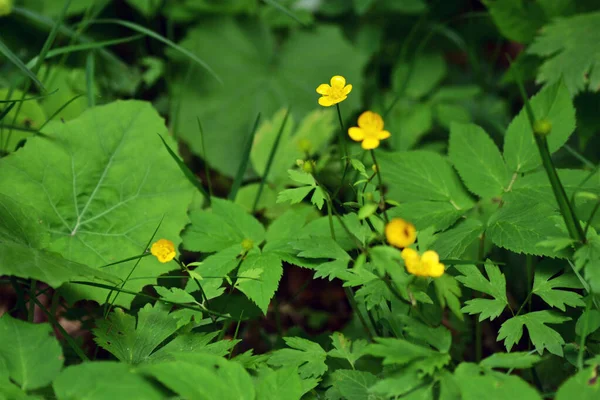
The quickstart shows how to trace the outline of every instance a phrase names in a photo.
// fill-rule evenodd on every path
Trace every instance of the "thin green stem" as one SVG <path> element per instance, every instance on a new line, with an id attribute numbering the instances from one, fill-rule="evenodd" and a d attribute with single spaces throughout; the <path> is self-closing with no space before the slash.
<path id="1" fill-rule="evenodd" d="M 355 298 L 352 289 L 348 287 L 343 287 L 349 302 L 354 312 L 358 317 L 369 339 L 369 341 L 373 342 L 374 338 L 370 330 L 366 321 L 359 308 Z"/>
<path id="2" fill-rule="evenodd" d="M 584 237 L 587 237 L 587 233 L 594 217 L 600 206 L 600 200 L 598 200 L 591 213 L 586 224 L 584 231 Z"/>
<path id="3" fill-rule="evenodd" d="M 326 192 L 325 191 L 326 195 L 327 210 L 330 232 L 331 236 L 333 240 L 336 240 L 335 229 L 334 230 L 333 217 L 333 207 L 331 199 L 328 193 Z"/>
<path id="4" fill-rule="evenodd" d="M 590 311 L 592 302 L 592 296 L 591 293 L 588 297 L 586 304 L 586 308 L 584 313 L 585 317 L 583 323 L 583 330 L 580 339 L 577 361 L 577 366 L 578 370 L 582 370 L 584 366 L 583 361 L 585 350 L 586 339 L 588 335 Z"/>
<path id="5" fill-rule="evenodd" d="M 380 168 L 377 162 L 375 154 L 375 152 L 372 148 L 370 151 L 374 166 L 375 166 L 376 172 L 378 179 L 378 186 L 381 198 L 381 200 L 383 204 L 383 213 L 386 224 L 389 220 L 386 209 L 386 205 L 383 185 L 383 181 L 381 175 Z"/>
<path id="6" fill-rule="evenodd" d="M 338 102 L 336 106 L 339 124 L 340 125 L 339 138 L 339 143 L 340 151 L 342 151 L 342 156 L 340 160 L 341 163 L 340 166 L 343 172 L 341 181 L 338 190 L 336 190 L 336 194 L 344 187 L 346 174 L 349 167 L 350 162 L 348 156 L 348 151 L 347 144 L 345 138 L 345 130 L 342 117 L 340 107 Z"/>

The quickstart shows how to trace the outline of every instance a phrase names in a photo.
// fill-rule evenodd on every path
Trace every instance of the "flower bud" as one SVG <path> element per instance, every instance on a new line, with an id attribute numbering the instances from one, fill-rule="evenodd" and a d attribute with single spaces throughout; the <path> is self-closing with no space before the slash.
<path id="1" fill-rule="evenodd" d="M 13 4 L 13 0 L 0 0 L 0 17 L 8 15 L 11 13 Z"/>
<path id="2" fill-rule="evenodd" d="M 304 163 L 302 166 L 303 171 L 307 173 L 312 174 L 314 171 L 314 162 L 310 160 L 309 160 L 305 162 Z"/>
<path id="3" fill-rule="evenodd" d="M 250 251 L 254 246 L 254 242 L 250 239 L 246 238 L 247 239 L 243 239 L 241 244 L 243 249 L 246 251 Z"/>
<path id="4" fill-rule="evenodd" d="M 547 136 L 551 131 L 552 127 L 551 123 L 547 120 L 536 120 L 534 124 L 533 129 L 535 134 L 542 136 Z"/>
<path id="5" fill-rule="evenodd" d="M 304 153 L 310 153 L 312 149 L 312 145 L 311 141 L 305 138 L 303 138 L 298 141 L 298 149 Z"/>

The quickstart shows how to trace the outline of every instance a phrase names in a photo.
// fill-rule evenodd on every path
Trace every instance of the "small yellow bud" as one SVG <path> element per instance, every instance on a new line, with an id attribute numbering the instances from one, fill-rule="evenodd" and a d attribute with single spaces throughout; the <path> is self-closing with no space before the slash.
<path id="1" fill-rule="evenodd" d="M 296 161 L 296 165 L 301 168 L 302 168 L 304 164 L 304 160 L 298 159 Z"/>
<path id="2" fill-rule="evenodd" d="M 298 148 L 304 153 L 310 153 L 313 147 L 311 141 L 305 138 L 303 138 L 298 141 Z"/>
<path id="3" fill-rule="evenodd" d="M 373 164 L 371 168 L 372 168 L 373 172 L 377 173 L 377 164 Z"/>
<path id="4" fill-rule="evenodd" d="M 304 163 L 302 166 L 303 171 L 307 173 L 312 174 L 314 171 L 314 165 L 313 161 L 309 160 L 305 162 Z"/>
<path id="5" fill-rule="evenodd" d="M 551 133 L 552 126 L 550 122 L 546 120 L 537 120 L 539 121 L 535 121 L 533 128 L 535 134 L 542 136 L 546 136 Z"/>
<path id="6" fill-rule="evenodd" d="M 13 0 L 0 0 L 0 17 L 8 15 L 11 13 L 13 4 Z"/>
<path id="7" fill-rule="evenodd" d="M 243 239 L 241 244 L 244 250 L 246 251 L 250 251 L 254 246 L 253 240 L 245 238 L 247 239 Z"/>

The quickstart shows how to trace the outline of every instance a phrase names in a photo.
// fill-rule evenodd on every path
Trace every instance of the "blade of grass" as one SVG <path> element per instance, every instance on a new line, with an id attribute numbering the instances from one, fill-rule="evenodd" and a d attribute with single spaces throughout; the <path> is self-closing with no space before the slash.
<path id="1" fill-rule="evenodd" d="M 61 112 L 73 102 L 84 95 L 80 94 L 75 96 L 69 100 L 60 107 L 38 128 L 37 133 L 41 134 L 41 130 Z"/>
<path id="2" fill-rule="evenodd" d="M 204 133 L 202 127 L 199 117 L 197 117 L 197 121 L 201 139 L 202 151 L 202 155 L 207 183 L 209 196 L 212 198 L 213 194 L 212 190 L 212 186 L 210 174 L 210 168 L 207 157 L 207 153 L 206 151 Z"/>
<path id="3" fill-rule="evenodd" d="M 2 121 L 5 116 L 13 109 L 16 104 L 16 102 L 13 102 L 3 109 L 0 113 L 0 121 Z"/>
<path id="4" fill-rule="evenodd" d="M 276 137 L 275 141 L 270 151 L 264 173 L 259 185 L 259 188 L 252 207 L 252 213 L 254 213 L 258 204 L 272 164 L 274 157 L 279 146 L 280 140 L 289 116 L 291 111 L 291 106 L 287 110 L 279 130 Z"/>
<path id="5" fill-rule="evenodd" d="M 120 25 L 153 38 L 165 44 L 186 56 L 201 66 L 215 78 L 221 85 L 223 82 L 216 72 L 205 62 L 188 50 L 178 45 L 172 41 L 159 34 L 140 25 L 131 22 L 118 19 L 98 19 L 89 23 L 93 24 L 107 24 Z"/>
<path id="6" fill-rule="evenodd" d="M 234 201 L 236 197 L 238 191 L 241 186 L 242 182 L 248 166 L 251 148 L 254 140 L 255 134 L 257 130 L 259 123 L 261 115 L 262 114 L 258 113 L 253 128 L 251 132 L 246 138 L 244 145 L 243 155 L 241 160 L 232 186 L 229 193 L 228 198 L 229 200 Z"/>
<path id="7" fill-rule="evenodd" d="M 131 257 L 117 261 L 112 263 L 106 264 L 98 268 L 105 268 L 116 265 L 126 262 L 139 259 L 145 257 L 152 255 L 149 253 L 144 253 L 144 254 L 136 256 Z"/>
<path id="8" fill-rule="evenodd" d="M 297 16 L 290 10 L 286 7 L 282 5 L 278 2 L 274 0 L 263 0 L 266 4 L 270 5 L 291 18 L 297 22 L 304 27 L 308 26 Z"/>
<path id="9" fill-rule="evenodd" d="M 164 146 L 175 161 L 188 180 L 196 187 L 206 200 L 210 204 L 210 197 L 206 191 L 203 187 L 202 184 L 193 172 L 189 168 L 169 146 L 161 135 L 157 133 L 161 140 Z"/>
<path id="10" fill-rule="evenodd" d="M 86 60 L 86 73 L 85 71 L 87 93 L 88 107 L 91 108 L 95 106 L 94 78 L 95 74 L 95 55 L 94 51 L 90 51 L 87 55 Z"/>
<path id="11" fill-rule="evenodd" d="M 19 99 L 14 99 L 0 100 L 0 104 L 9 103 L 13 103 L 24 102 L 34 100 L 36 100 L 48 97 L 58 92 L 58 89 L 43 95 L 35 96 L 27 98 Z"/>
<path id="12" fill-rule="evenodd" d="M 31 79 L 36 85 L 40 90 L 45 91 L 45 88 L 41 81 L 39 81 L 35 73 L 28 68 L 0 39 L 0 53 L 2 54 L 11 62 L 25 75 Z"/>

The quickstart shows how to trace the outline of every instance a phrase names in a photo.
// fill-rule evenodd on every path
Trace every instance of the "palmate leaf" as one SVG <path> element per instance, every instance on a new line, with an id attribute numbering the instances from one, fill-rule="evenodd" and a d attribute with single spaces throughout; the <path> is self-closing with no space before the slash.
<path id="1" fill-rule="evenodd" d="M 237 279 L 241 281 L 236 284 L 236 287 L 258 306 L 266 316 L 268 306 L 276 291 L 283 272 L 282 261 L 276 254 L 270 253 L 257 254 L 253 254 L 246 257 L 239 269 Z M 252 270 L 257 274 L 252 274 L 254 279 L 244 279 L 243 276 Z"/>
<path id="2" fill-rule="evenodd" d="M 290 348 L 282 349 L 275 351 L 268 360 L 269 365 L 285 367 L 297 367 L 300 375 L 303 379 L 313 377 L 317 378 L 324 374 L 329 369 L 325 362 L 327 354 L 320 345 L 312 341 L 296 337 L 288 337 L 283 339 Z"/>
<path id="3" fill-rule="evenodd" d="M 297 368 L 293 367 L 289 367 L 281 368 L 275 371 L 269 368 L 264 367 L 259 369 L 256 387 L 257 399 L 272 400 L 295 400 L 301 398 L 304 393 L 303 384 L 307 380 L 302 380 L 298 374 Z"/>
<path id="4" fill-rule="evenodd" d="M 497 340 L 504 340 L 506 348 L 510 352 L 514 344 L 518 343 L 522 336 L 524 325 L 528 330 L 530 339 L 540 356 L 545 348 L 551 353 L 563 357 L 563 350 L 562 346 L 565 342 L 561 335 L 553 329 L 549 328 L 546 324 L 559 324 L 572 319 L 560 315 L 551 311 L 545 310 L 543 311 L 538 311 L 514 317 L 503 323 L 498 335 Z"/>
<path id="5" fill-rule="evenodd" d="M 106 320 L 97 320 L 97 327 L 93 331 L 95 335 L 95 341 L 101 346 L 110 352 L 121 361 L 132 364 L 138 364 L 147 360 L 152 352 L 166 339 L 178 329 L 177 320 L 158 304 L 153 307 L 149 304 L 139 311 L 137 319 L 133 316 L 126 314 L 120 309 L 115 310 Z"/>
<path id="6" fill-rule="evenodd" d="M 364 355 L 364 351 L 368 343 L 364 340 L 358 339 L 353 341 L 347 338 L 342 333 L 336 332 L 330 336 L 334 348 L 327 353 L 329 357 L 339 358 L 348 360 L 353 369 L 356 361 Z"/>
<path id="7" fill-rule="evenodd" d="M 463 256 L 470 245 L 480 238 L 486 227 L 478 220 L 473 218 L 468 218 L 455 226 L 435 236 L 435 240 L 431 246 L 432 249 L 438 252 L 441 259 L 457 259 Z"/>
<path id="8" fill-rule="evenodd" d="M 60 345 L 53 333 L 50 324 L 34 324 L 15 319 L 5 313 L 0 319 L 0 358 L 0 367 L 4 364 L 8 376 L 24 390 L 31 390 L 46 386 L 55 378 L 62 368 L 64 359 Z"/>
<path id="9" fill-rule="evenodd" d="M 542 398 L 534 388 L 520 377 L 492 371 L 483 372 L 477 365 L 463 362 L 458 366 L 454 372 L 454 381 L 460 390 L 461 399 L 479 399 L 502 400 L 520 399 L 527 400 L 541 400 Z"/>
<path id="10" fill-rule="evenodd" d="M 498 267 L 490 262 L 485 263 L 485 269 L 488 279 L 485 278 L 478 268 L 474 265 L 457 265 L 456 268 L 462 275 L 455 278 L 468 287 L 491 296 L 493 299 L 478 298 L 466 301 L 462 311 L 471 314 L 479 314 L 479 322 L 489 318 L 492 320 L 499 316 L 504 310 L 508 303 L 506 292 L 506 281 L 504 276 Z"/>
<path id="11" fill-rule="evenodd" d="M 179 233 L 187 221 L 186 210 L 195 191 L 168 154 L 156 133 L 167 134 L 163 121 L 149 103 L 136 101 L 120 101 L 89 110 L 76 119 L 65 123 L 59 122 L 49 124 L 43 130 L 51 139 L 37 137 L 29 139 L 27 145 L 11 156 L 0 159 L 0 193 L 9 194 L 16 201 L 33 208 L 44 221 L 51 236 L 46 250 L 58 252 L 66 258 L 95 268 L 143 253 L 149 240 L 159 225 L 156 237 L 169 238 L 177 247 Z M 103 303 L 108 295 L 105 289 L 67 284 L 63 289 L 68 300 L 90 299 Z M 132 277 L 157 276 L 174 268 L 173 264 L 161 264 L 154 256 L 141 259 Z M 130 273 L 137 261 L 130 261 L 111 266 L 107 271 L 123 279 Z M 129 280 L 125 286 L 127 290 L 137 291 L 147 284 L 155 284 L 155 278 Z M 121 294 L 116 303 L 128 307 L 133 299 L 133 295 Z"/>
<path id="12" fill-rule="evenodd" d="M 172 94 L 181 99 L 180 106 L 173 109 L 173 115 L 178 121 L 178 137 L 182 137 L 196 154 L 202 154 L 201 140 L 197 134 L 196 117 L 201 119 L 206 135 L 209 165 L 232 177 L 235 172 L 242 153 L 239 138 L 247 131 L 258 111 L 270 116 L 286 104 L 293 105 L 292 116 L 298 120 L 317 107 L 318 95 L 314 91 L 318 84 L 328 82 L 333 75 L 343 75 L 353 87 L 353 91 L 342 106 L 347 112 L 359 106 L 362 90 L 362 71 L 368 58 L 351 45 L 337 28 L 332 26 L 321 26 L 312 31 L 292 30 L 288 40 L 279 45 L 267 26 L 256 19 L 248 19 L 241 23 L 230 18 L 212 19 L 191 29 L 181 45 L 197 54 L 217 71 L 224 84 L 208 80 L 204 71 L 195 71 L 187 82 L 183 72 L 172 87 Z M 340 69 L 339 60 L 352 60 Z M 244 66 L 245 73 L 241 75 L 239 71 L 240 64 Z"/>
<path id="13" fill-rule="evenodd" d="M 574 16 L 567 18 L 556 19 L 544 28 L 528 50 L 529 53 L 549 58 L 540 67 L 537 78 L 538 82 L 551 84 L 563 79 L 570 93 L 574 95 L 585 89 L 597 91 L 600 84 L 600 34 L 596 28 L 600 22 L 600 12 L 593 12 Z"/>
<path id="14" fill-rule="evenodd" d="M 565 273 L 559 276 L 554 277 L 558 271 L 554 268 L 551 268 L 549 264 L 541 264 L 536 267 L 532 293 L 540 297 L 550 306 L 565 311 L 565 306 L 576 307 L 584 307 L 585 303 L 582 299 L 580 294 L 570 291 L 560 290 L 557 288 L 562 288 L 581 289 L 581 284 L 576 276 L 571 273 Z"/>
<path id="15" fill-rule="evenodd" d="M 328 391 L 326 395 L 328 400 L 332 399 L 359 400 L 367 399 L 374 400 L 382 400 L 385 398 L 372 393 L 368 390 L 379 381 L 377 376 L 367 371 L 351 370 L 338 369 L 332 373 L 331 377 L 333 385 Z"/>

